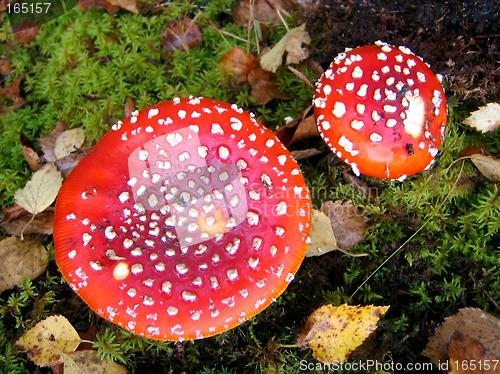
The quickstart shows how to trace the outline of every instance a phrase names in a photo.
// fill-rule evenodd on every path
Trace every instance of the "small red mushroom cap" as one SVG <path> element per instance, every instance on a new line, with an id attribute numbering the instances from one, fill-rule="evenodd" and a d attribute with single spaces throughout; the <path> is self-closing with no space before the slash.
<path id="1" fill-rule="evenodd" d="M 310 196 L 297 163 L 277 138 L 250 114 L 233 105 L 209 99 L 194 97 L 163 102 L 145 109 L 116 124 L 78 165 L 64 183 L 56 204 L 54 232 L 56 261 L 70 286 L 100 316 L 134 333 L 153 339 L 177 341 L 207 337 L 233 328 L 264 309 L 286 289 L 303 259 L 308 245 L 310 230 Z"/>
<path id="2" fill-rule="evenodd" d="M 444 137 L 447 115 L 446 99 L 439 75 L 434 74 L 427 64 L 405 47 L 397 47 L 379 41 L 374 44 L 347 50 L 336 57 L 317 83 L 314 99 L 314 110 L 321 136 L 336 155 L 350 165 L 354 173 L 380 178 L 404 180 L 408 176 L 430 168 L 434 161 Z"/>

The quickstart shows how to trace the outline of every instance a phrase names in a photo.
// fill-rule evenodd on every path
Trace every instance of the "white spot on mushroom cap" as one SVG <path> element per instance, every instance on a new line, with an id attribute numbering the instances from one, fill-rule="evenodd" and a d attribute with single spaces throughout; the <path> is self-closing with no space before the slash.
<path id="1" fill-rule="evenodd" d="M 344 103 L 342 102 L 336 101 L 334 105 L 334 108 L 332 112 L 337 118 L 342 118 L 342 117 L 346 112 L 346 107 Z"/>

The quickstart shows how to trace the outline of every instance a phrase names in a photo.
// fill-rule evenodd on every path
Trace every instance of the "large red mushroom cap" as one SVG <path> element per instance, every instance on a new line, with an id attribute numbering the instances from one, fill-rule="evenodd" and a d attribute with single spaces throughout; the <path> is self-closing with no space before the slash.
<path id="1" fill-rule="evenodd" d="M 64 183 L 56 203 L 54 233 L 56 260 L 64 277 L 79 296 L 99 315 L 132 332 L 153 339 L 177 341 L 207 337 L 233 328 L 264 309 L 285 290 L 304 257 L 310 234 L 310 196 L 298 165 L 278 139 L 250 114 L 233 105 L 209 99 L 191 98 L 163 102 L 145 109 L 116 124 L 78 165 Z"/>
<path id="2" fill-rule="evenodd" d="M 314 110 L 320 132 L 323 138 L 336 155 L 350 165 L 356 175 L 363 174 L 374 177 L 403 180 L 409 176 L 431 167 L 443 140 L 447 118 L 446 98 L 440 81 L 441 77 L 433 73 L 427 64 L 405 47 L 397 47 L 381 42 L 348 50 L 337 56 L 317 83 L 314 99 Z"/>

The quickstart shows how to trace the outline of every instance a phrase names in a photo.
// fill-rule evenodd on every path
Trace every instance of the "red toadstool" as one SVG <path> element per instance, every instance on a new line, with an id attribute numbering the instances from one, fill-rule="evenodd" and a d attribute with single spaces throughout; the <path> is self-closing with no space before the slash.
<path id="1" fill-rule="evenodd" d="M 447 115 L 446 99 L 441 83 L 441 77 L 433 73 L 427 64 L 405 47 L 396 47 L 379 41 L 374 44 L 347 50 L 337 56 L 317 83 L 314 99 L 314 110 L 321 136 L 337 156 L 350 165 L 355 174 L 362 174 L 374 177 L 403 180 L 408 176 L 430 168 L 434 161 L 444 137 Z"/>
<path id="2" fill-rule="evenodd" d="M 310 232 L 310 196 L 298 165 L 278 139 L 250 114 L 233 105 L 209 99 L 191 97 L 163 102 L 145 109 L 114 125 L 72 172 L 62 187 L 56 203 L 54 231 L 56 261 L 69 284 L 97 314 L 132 332 L 153 339 L 177 341 L 207 337 L 233 328 L 265 308 L 284 291 L 305 256 Z"/>

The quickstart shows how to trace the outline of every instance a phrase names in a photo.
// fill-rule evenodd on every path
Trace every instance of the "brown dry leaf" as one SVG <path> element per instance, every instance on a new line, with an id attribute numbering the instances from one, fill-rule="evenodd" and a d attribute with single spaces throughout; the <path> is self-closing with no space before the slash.
<path id="1" fill-rule="evenodd" d="M 364 235 L 368 228 L 368 219 L 360 213 L 350 200 L 343 202 L 339 200 L 334 202 L 329 201 L 324 202 L 321 207 L 321 211 L 325 213 L 329 217 L 338 246 L 342 249 L 346 250 L 364 240 Z"/>
<path id="2" fill-rule="evenodd" d="M 280 91 L 275 82 L 273 74 L 269 72 L 257 67 L 250 71 L 248 75 L 248 80 L 250 85 L 252 89 L 251 93 L 254 98 L 257 105 L 265 105 L 270 101 L 274 99 L 288 99 L 287 95 Z"/>
<path id="3" fill-rule="evenodd" d="M 162 33 L 163 45 L 164 51 L 171 52 L 176 49 L 181 49 L 188 51 L 202 43 L 202 35 L 198 26 L 193 19 L 181 19 L 183 20 L 170 22 L 166 28 Z"/>
<path id="4" fill-rule="evenodd" d="M 49 207 L 44 211 L 38 214 L 33 218 L 31 214 L 23 209 L 25 213 L 16 219 L 6 220 L 0 222 L 0 227 L 6 231 L 10 235 L 21 236 L 21 232 L 24 235 L 36 234 L 47 235 L 52 235 L 53 231 L 53 217 L 54 213 L 53 209 Z"/>
<path id="5" fill-rule="evenodd" d="M 124 117 L 127 118 L 132 116 L 132 111 L 133 113 L 136 109 L 136 106 L 134 101 L 132 98 L 128 97 L 127 97 L 124 108 Z"/>
<path id="6" fill-rule="evenodd" d="M 86 155 L 89 148 L 88 147 L 84 147 L 80 149 L 63 158 L 56 161 L 55 163 L 57 167 L 62 174 L 65 179 L 78 164 L 82 158 Z"/>
<path id="7" fill-rule="evenodd" d="M 40 213 L 52 204 L 56 197 L 62 184 L 62 176 L 54 164 L 46 164 L 39 170 L 33 174 L 31 179 L 26 184 L 23 188 L 17 191 L 14 196 L 16 203 L 21 206 L 34 215 Z"/>
<path id="8" fill-rule="evenodd" d="M 100 8 L 104 9 L 110 13 L 115 13 L 119 11 L 120 7 L 112 4 L 112 3 L 106 0 L 79 0 L 78 3 L 79 7 L 83 10 L 94 9 Z"/>
<path id="9" fill-rule="evenodd" d="M 74 128 L 63 132 L 58 136 L 55 142 L 54 151 L 55 156 L 57 161 L 58 160 L 62 159 L 74 152 L 78 151 L 82 146 L 84 142 L 85 137 L 84 132 L 82 128 Z"/>
<path id="10" fill-rule="evenodd" d="M 10 59 L 4 58 L 0 58 L 0 75 L 4 76 L 8 76 L 12 71 L 12 67 Z"/>
<path id="11" fill-rule="evenodd" d="M 18 23 L 13 27 L 13 31 L 16 42 L 22 44 L 26 44 L 31 42 L 35 39 L 38 34 L 40 27 L 41 26 L 34 21 L 25 21 Z"/>
<path id="12" fill-rule="evenodd" d="M 312 225 L 311 242 L 305 257 L 319 256 L 337 249 L 337 243 L 329 217 L 320 211 L 313 209 L 312 212 Z"/>
<path id="13" fill-rule="evenodd" d="M 64 364 L 64 374 L 122 374 L 127 373 L 127 369 L 119 364 L 106 360 L 101 359 L 95 350 L 83 350 L 81 351 L 75 351 L 62 356 Z"/>
<path id="14" fill-rule="evenodd" d="M 18 348 L 26 352 L 30 360 L 41 367 L 52 366 L 60 362 L 62 362 L 66 353 L 74 352 L 80 343 L 80 337 L 69 321 L 65 317 L 60 315 L 51 316 L 40 322 L 21 336 L 15 344 Z"/>
<path id="15" fill-rule="evenodd" d="M 137 4 L 137 0 L 107 0 L 109 3 L 120 8 L 136 14 L 139 14 L 139 10 Z"/>
<path id="16" fill-rule="evenodd" d="M 302 120 L 298 125 L 288 145 L 290 145 L 312 138 L 319 136 L 319 132 L 314 115 L 310 115 Z"/>
<path id="17" fill-rule="evenodd" d="M 0 221 L 5 222 L 9 222 L 16 219 L 21 216 L 25 214 L 29 214 L 26 209 L 16 204 L 11 207 L 2 209 L 2 215 Z"/>
<path id="18" fill-rule="evenodd" d="M 25 77 L 21 76 L 5 87 L 0 87 L 0 95 L 12 101 L 10 105 L 5 107 L 6 110 L 13 110 L 21 107 L 27 103 L 27 102 L 24 98 L 20 96 L 21 94 L 21 82 Z M 0 113 L 1 111 L 2 103 L 0 100 Z"/>
<path id="19" fill-rule="evenodd" d="M 29 240 L 21 240 L 13 236 L 0 240 L 0 262 L 2 265 L 2 270 L 0 273 L 0 293 L 16 286 L 21 285 L 24 279 L 28 278 L 33 279 L 39 276 L 45 271 L 48 261 L 47 254 L 43 245 L 37 241 Z"/>
<path id="20" fill-rule="evenodd" d="M 224 71 L 233 78 L 234 78 L 237 83 L 242 84 L 248 82 L 248 75 L 255 67 L 257 63 L 256 57 L 251 53 L 246 53 L 241 47 L 236 47 L 229 50 L 223 57 L 221 61 L 221 66 Z"/>
<path id="21" fill-rule="evenodd" d="M 471 160 L 474 164 L 485 177 L 491 180 L 498 182 L 500 181 L 500 160 L 494 157 L 481 154 L 475 154 L 471 156 Z"/>
<path id="22" fill-rule="evenodd" d="M 38 142 L 41 148 L 43 153 L 42 157 L 44 161 L 49 162 L 56 162 L 56 157 L 54 152 L 55 144 L 57 139 L 62 133 L 68 129 L 68 127 L 65 123 L 61 122 L 57 122 L 55 128 L 46 136 L 39 139 L 38 138 Z"/>
<path id="23" fill-rule="evenodd" d="M 495 366 L 498 366 L 498 362 L 499 358 L 487 351 L 482 343 L 478 340 L 457 331 L 451 336 L 451 341 L 448 348 L 449 352 L 450 374 L 490 374 L 498 373 Z M 487 362 L 490 365 L 486 366 Z M 494 360 L 496 360 L 496 365 Z"/>
<path id="24" fill-rule="evenodd" d="M 25 136 L 22 131 L 20 134 L 20 141 L 23 155 L 31 170 L 35 171 L 40 169 L 42 165 L 42 162 L 39 155 L 37 153 L 33 148 L 32 142 Z"/>
<path id="25" fill-rule="evenodd" d="M 287 10 L 291 11 L 296 8 L 296 1 L 290 0 L 241 0 L 235 7 L 233 10 L 233 19 L 236 24 L 246 26 L 254 21 L 257 21 L 263 23 L 270 23 L 274 25 L 281 25 L 282 21 L 278 14 L 278 9 L 283 16 L 289 16 Z"/>
<path id="26" fill-rule="evenodd" d="M 298 344 L 304 348 L 309 348 L 313 350 L 313 356 L 319 361 L 325 363 L 345 362 L 353 351 L 362 344 L 367 337 L 376 330 L 378 320 L 387 312 L 390 306 L 375 306 L 371 305 L 363 306 L 352 306 L 345 304 L 340 306 L 325 305 L 314 311 L 309 317 L 303 330 L 298 337 Z"/>
<path id="27" fill-rule="evenodd" d="M 286 64 L 298 64 L 309 56 L 309 51 L 301 45 L 308 44 L 311 42 L 311 38 L 305 28 L 305 23 L 300 26 L 289 30 L 281 40 L 270 50 L 261 56 L 260 61 L 261 67 L 268 71 L 275 72 L 282 65 L 283 59 L 283 55 L 287 52 Z"/>
<path id="28" fill-rule="evenodd" d="M 483 133 L 488 132 L 494 131 L 500 127 L 500 104 L 496 103 L 488 103 L 477 110 L 471 113 L 469 117 L 464 120 L 464 124 L 470 126 Z"/>
<path id="29" fill-rule="evenodd" d="M 323 153 L 323 152 L 315 148 L 308 148 L 310 149 L 300 150 L 296 150 L 291 152 L 293 157 L 298 161 L 301 160 L 316 156 Z"/>
<path id="30" fill-rule="evenodd" d="M 437 365 L 440 361 L 442 362 L 448 359 L 448 346 L 451 340 L 452 335 L 457 331 L 478 340 L 483 344 L 485 349 L 500 358 L 500 320 L 480 309 L 474 308 L 462 308 L 454 315 L 446 318 L 444 322 L 437 328 L 434 335 L 429 340 L 422 354 L 430 358 L 433 363 Z"/>

